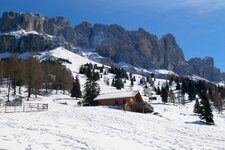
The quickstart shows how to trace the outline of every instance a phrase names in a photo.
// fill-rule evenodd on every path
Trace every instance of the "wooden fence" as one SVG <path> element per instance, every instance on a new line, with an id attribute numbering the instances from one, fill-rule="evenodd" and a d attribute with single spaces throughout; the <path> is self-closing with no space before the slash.
<path id="1" fill-rule="evenodd" d="M 47 111 L 48 109 L 48 103 L 43 103 L 33 102 L 31 103 L 24 103 L 20 106 L 0 106 L 0 113 L 9 113 L 24 112 L 32 112 L 43 111 Z"/>

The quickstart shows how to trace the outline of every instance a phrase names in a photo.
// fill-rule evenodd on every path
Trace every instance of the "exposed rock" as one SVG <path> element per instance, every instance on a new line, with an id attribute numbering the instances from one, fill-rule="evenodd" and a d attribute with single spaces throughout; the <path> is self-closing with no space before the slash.
<path id="1" fill-rule="evenodd" d="M 210 57 L 207 57 L 202 59 L 200 58 L 193 58 L 188 61 L 188 65 L 189 63 L 191 70 L 190 68 L 190 72 L 193 74 L 196 74 L 202 77 L 210 80 L 211 81 L 218 81 L 223 79 L 222 75 L 219 69 L 217 69 L 214 65 L 214 59 Z"/>
<path id="2" fill-rule="evenodd" d="M 159 39 L 154 35 L 147 32 L 141 28 L 135 31 L 128 31 L 122 27 L 118 25 L 108 25 L 96 24 L 92 26 L 90 23 L 85 22 L 74 28 L 77 33 L 77 45 L 85 48 L 89 48 L 94 49 L 100 55 L 112 59 L 115 63 L 122 62 L 128 63 L 136 67 L 141 67 L 147 69 L 165 69 L 170 70 L 182 75 L 190 75 L 195 74 L 210 80 L 213 81 L 225 79 L 219 69 L 214 66 L 214 62 L 212 58 L 198 59 L 192 59 L 188 61 L 185 61 L 183 52 L 177 43 L 175 38 L 172 34 L 168 34 Z"/>
<path id="3" fill-rule="evenodd" d="M 9 35 L 5 34 L 0 36 L 0 52 L 12 52 L 21 53 L 27 51 L 39 51 L 50 50 L 60 46 L 62 46 L 68 49 L 71 49 L 70 45 L 66 43 L 65 43 L 58 38 L 56 37 L 50 37 L 46 35 L 32 34 L 25 35 L 18 37 L 13 35 Z"/>
<path id="4" fill-rule="evenodd" d="M 91 47 L 90 43 L 91 45 L 90 40 L 91 42 L 90 37 L 92 33 L 92 28 L 91 24 L 87 22 L 84 22 L 80 24 L 75 27 L 76 35 L 77 35 L 77 39 L 76 43 L 80 43 L 76 45 L 78 45 L 83 48 L 89 48 Z"/>
<path id="5" fill-rule="evenodd" d="M 10 11 L 12 12 L 5 12 L 0 20 L 0 32 L 6 32 L 15 31 L 23 29 L 27 31 L 38 31 L 36 32 L 57 36 L 70 42 L 74 42 L 76 38 L 76 36 L 75 32 L 72 27 L 71 22 L 66 20 L 62 17 L 58 17 L 50 18 L 44 16 L 40 14 L 24 13 L 18 13 L 14 12 Z"/>

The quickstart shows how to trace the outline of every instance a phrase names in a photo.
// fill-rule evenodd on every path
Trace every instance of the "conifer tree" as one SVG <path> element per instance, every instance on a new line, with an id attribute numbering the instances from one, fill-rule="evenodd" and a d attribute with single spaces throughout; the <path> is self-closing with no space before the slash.
<path id="1" fill-rule="evenodd" d="M 201 106 L 202 104 L 201 108 L 200 119 L 205 120 L 207 124 L 213 125 L 214 123 L 213 116 L 209 101 L 207 96 L 205 93 L 202 95 Z"/>
<path id="2" fill-rule="evenodd" d="M 181 90 L 181 89 L 179 81 L 177 81 L 176 90 Z"/>
<path id="3" fill-rule="evenodd" d="M 130 80 L 131 81 L 130 84 L 132 87 L 134 84 L 133 78 L 132 77 Z"/>
<path id="4" fill-rule="evenodd" d="M 161 91 L 159 87 L 157 87 L 156 94 L 159 95 L 160 95 Z"/>
<path id="5" fill-rule="evenodd" d="M 101 68 L 100 66 L 100 73 L 103 73 L 104 67 L 104 66 L 103 64 Z"/>
<path id="6" fill-rule="evenodd" d="M 136 77 L 134 75 L 133 80 L 134 81 L 136 81 Z"/>
<path id="7" fill-rule="evenodd" d="M 187 92 L 187 88 L 186 83 L 183 79 L 182 84 L 181 90 L 182 94 L 185 94 Z"/>
<path id="8" fill-rule="evenodd" d="M 195 87 L 193 83 L 191 81 L 188 86 L 188 96 L 189 100 L 194 100 L 196 96 L 195 91 Z"/>
<path id="9" fill-rule="evenodd" d="M 114 77 L 111 84 L 111 86 L 115 87 L 115 82 Z"/>
<path id="10" fill-rule="evenodd" d="M 196 98 L 196 101 L 194 107 L 194 111 L 192 112 L 199 114 L 202 112 L 198 98 Z"/>
<path id="11" fill-rule="evenodd" d="M 120 78 L 116 78 L 115 81 L 115 87 L 118 89 L 124 88 L 124 84 L 122 80 Z"/>
<path id="12" fill-rule="evenodd" d="M 169 85 L 167 81 L 166 82 L 166 88 L 168 92 L 169 90 Z"/>
<path id="13" fill-rule="evenodd" d="M 100 87 L 98 83 L 90 78 L 87 78 L 84 88 L 84 97 L 83 95 L 85 105 L 93 106 L 97 104 L 96 103 L 94 100 L 100 93 Z"/>
<path id="14" fill-rule="evenodd" d="M 147 74 L 146 81 L 149 82 L 150 81 L 149 76 Z"/>
<path id="15" fill-rule="evenodd" d="M 132 78 L 132 73 L 129 73 L 129 78 L 132 79 L 133 77 Z"/>
<path id="16" fill-rule="evenodd" d="M 140 84 L 143 84 L 144 82 L 142 78 L 140 80 Z"/>
<path id="17" fill-rule="evenodd" d="M 79 98 L 83 97 L 82 96 L 82 94 L 80 88 L 80 82 L 78 76 L 76 76 L 75 80 L 73 82 L 73 86 L 71 92 L 71 97 L 76 97 L 76 99 Z"/>
<path id="18" fill-rule="evenodd" d="M 161 92 L 161 94 L 162 102 L 167 103 L 168 99 L 168 92 L 166 88 L 167 87 L 162 87 Z"/>
<path id="19" fill-rule="evenodd" d="M 92 73 L 91 66 L 87 66 L 86 70 L 84 71 L 86 71 L 85 74 L 87 77 L 88 78 L 92 78 L 93 73 L 92 75 Z"/>

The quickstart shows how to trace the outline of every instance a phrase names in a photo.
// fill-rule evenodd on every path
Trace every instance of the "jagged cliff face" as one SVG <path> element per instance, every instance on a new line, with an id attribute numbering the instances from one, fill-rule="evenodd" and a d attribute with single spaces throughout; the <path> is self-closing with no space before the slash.
<path id="1" fill-rule="evenodd" d="M 157 36 L 150 34 L 142 29 L 135 31 L 128 31 L 120 26 L 116 25 L 103 25 L 97 24 L 92 27 L 91 25 L 85 22 L 75 27 L 75 31 L 78 33 L 77 40 L 77 45 L 86 48 L 94 48 L 96 52 L 105 57 L 110 57 L 113 61 L 118 62 L 124 62 L 129 63 L 135 66 L 140 66 L 148 69 L 153 68 L 162 68 L 172 70 L 174 70 L 176 64 L 178 63 L 183 65 L 185 62 L 183 52 L 176 42 L 176 41 L 173 35 L 169 34 L 166 35 L 160 39 L 157 38 Z"/>
<path id="2" fill-rule="evenodd" d="M 210 57 L 207 57 L 202 59 L 200 58 L 193 58 L 188 61 L 189 66 L 190 64 L 189 70 L 190 68 L 191 72 L 195 73 L 204 78 L 206 78 L 212 81 L 223 80 L 224 78 L 223 79 L 223 74 L 221 73 L 219 69 L 214 66 L 214 59 Z"/>
<path id="3" fill-rule="evenodd" d="M 221 71 L 214 66 L 214 62 L 212 58 L 204 58 L 206 59 L 195 58 L 185 61 L 183 52 L 177 43 L 175 38 L 172 34 L 168 34 L 159 39 L 156 35 L 151 34 L 140 28 L 135 31 L 129 31 L 120 26 L 115 24 L 111 25 L 106 25 L 98 24 L 92 25 L 88 22 L 84 22 L 72 28 L 71 22 L 66 20 L 62 17 L 49 18 L 39 14 L 23 13 L 5 12 L 0 19 L 0 33 L 0 52 L 8 51 L 12 52 L 15 51 L 19 52 L 26 51 L 36 51 L 49 50 L 59 46 L 63 46 L 71 50 L 71 44 L 82 48 L 83 49 L 92 49 L 100 55 L 109 58 L 116 63 L 123 62 L 128 63 L 136 67 L 141 67 L 147 69 L 168 69 L 182 75 L 190 75 L 195 74 L 208 79 L 212 81 L 225 79 L 225 74 L 220 72 Z M 22 29 L 28 31 L 35 31 L 39 34 L 26 34 L 19 37 L 8 33 L 9 32 L 21 30 Z"/>
<path id="4" fill-rule="evenodd" d="M 15 31 L 23 29 L 27 31 L 38 31 L 36 32 L 57 36 L 66 40 L 66 41 L 73 42 L 76 38 L 76 34 L 72 27 L 71 22 L 66 20 L 62 17 L 59 17 L 49 18 L 39 14 L 23 13 L 24 14 L 12 12 L 5 12 L 0 20 L 0 31 L 3 32 Z"/>

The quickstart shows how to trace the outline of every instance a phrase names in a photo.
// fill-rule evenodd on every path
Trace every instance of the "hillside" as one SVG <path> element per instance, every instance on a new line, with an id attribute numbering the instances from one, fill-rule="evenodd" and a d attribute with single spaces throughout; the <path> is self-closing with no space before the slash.
<path id="1" fill-rule="evenodd" d="M 13 150 L 16 149 L 94 149 L 102 150 L 123 149 L 140 149 L 144 150 L 151 149 L 223 149 L 225 140 L 224 135 L 225 130 L 224 121 L 224 115 L 219 115 L 215 112 L 215 118 L 216 126 L 208 126 L 198 121 L 198 117 L 192 113 L 193 103 L 188 104 L 185 106 L 180 106 L 166 105 L 157 102 L 153 105 L 156 111 L 160 113 L 162 117 L 150 114 L 143 114 L 128 112 L 101 107 L 81 107 L 65 106 L 52 101 L 61 98 L 66 99 L 68 96 L 58 94 L 49 96 L 39 96 L 39 100 L 49 102 L 49 109 L 47 112 L 27 113 L 21 113 L 1 114 L 0 119 L 0 130 L 1 134 L 0 143 L 0 148 Z"/>
<path id="2" fill-rule="evenodd" d="M 49 110 L 44 112 L 20 113 L 1 113 L 0 118 L 0 149 L 8 149 L 12 150 L 17 149 L 92 149 L 102 150 L 123 149 L 174 149 L 223 149 L 225 140 L 224 136 L 225 130 L 224 122 L 225 118 L 224 114 L 218 114 L 215 108 L 213 110 L 216 126 L 211 126 L 199 121 L 199 117 L 193 113 L 193 108 L 194 102 L 189 102 L 185 105 L 162 104 L 160 96 L 157 96 L 157 100 L 149 102 L 154 107 L 154 111 L 159 114 L 145 114 L 129 112 L 123 112 L 123 111 L 100 106 L 94 107 L 75 107 L 78 100 L 71 99 L 69 94 L 62 94 L 60 91 L 57 95 L 53 90 L 49 95 L 38 95 L 38 98 L 31 96 L 31 101 L 39 101 L 49 103 Z M 80 65 L 90 62 L 94 63 L 87 58 L 83 57 L 61 47 L 47 52 L 43 52 L 36 56 L 41 60 L 62 58 L 67 60 L 72 63 L 64 63 L 72 72 L 74 76 L 77 75 Z M 140 90 L 144 99 L 148 101 L 147 97 L 143 96 L 143 85 L 139 84 L 140 75 L 135 75 L 137 81 L 131 89 L 130 85 L 130 81 L 127 81 L 123 90 L 118 90 L 114 87 L 106 85 L 102 77 L 99 82 L 101 89 L 101 93 L 118 92 L 133 90 Z M 0 97 L 5 98 L 7 91 L 7 86 L 2 86 Z M 82 90 L 86 79 L 85 75 L 79 74 Z M 166 81 L 162 79 L 156 79 L 155 85 L 162 85 Z M 23 88 L 21 96 L 27 96 L 26 88 Z M 106 75 L 111 81 L 114 76 L 113 74 Z M 64 101 L 69 105 L 61 105 Z"/>

